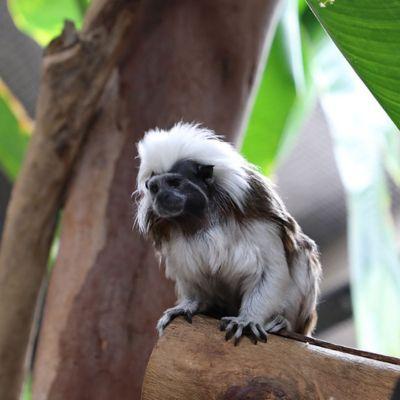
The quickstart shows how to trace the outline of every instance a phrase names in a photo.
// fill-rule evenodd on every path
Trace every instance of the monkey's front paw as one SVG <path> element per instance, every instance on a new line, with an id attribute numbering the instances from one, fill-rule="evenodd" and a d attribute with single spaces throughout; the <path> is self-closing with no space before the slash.
<path id="1" fill-rule="evenodd" d="M 193 312 L 190 310 L 186 308 L 178 307 L 172 307 L 174 308 L 167 309 L 159 320 L 156 328 L 158 332 L 159 336 L 161 336 L 166 328 L 172 320 L 179 316 L 183 316 L 186 320 L 187 322 L 192 323 Z"/>
<path id="2" fill-rule="evenodd" d="M 261 324 L 253 321 L 244 320 L 243 318 L 239 317 L 223 317 L 220 323 L 220 327 L 221 331 L 226 331 L 225 339 L 229 340 L 233 337 L 235 346 L 238 344 L 243 334 L 247 334 L 252 340 L 254 344 L 257 344 L 257 341 L 261 341 L 265 343 L 267 340 L 267 333 Z"/>

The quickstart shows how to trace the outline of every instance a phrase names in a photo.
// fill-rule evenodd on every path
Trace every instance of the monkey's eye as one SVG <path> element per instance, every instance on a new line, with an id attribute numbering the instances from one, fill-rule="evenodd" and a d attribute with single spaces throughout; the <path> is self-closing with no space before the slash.
<path id="1" fill-rule="evenodd" d="M 213 171 L 214 165 L 198 165 L 198 176 L 202 179 L 208 183 L 209 183 L 211 179 L 213 176 Z"/>
<path id="2" fill-rule="evenodd" d="M 148 190 L 149 188 L 149 182 L 151 178 L 155 175 L 154 171 L 153 171 L 150 176 L 145 182 L 145 186 Z"/>

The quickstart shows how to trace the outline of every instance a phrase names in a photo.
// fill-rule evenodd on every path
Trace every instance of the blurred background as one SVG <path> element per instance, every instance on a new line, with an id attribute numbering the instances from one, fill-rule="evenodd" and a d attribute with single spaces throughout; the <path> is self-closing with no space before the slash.
<path id="1" fill-rule="evenodd" d="M 282 13 L 265 70 L 260 81 L 241 147 L 242 153 L 273 179 L 288 208 L 308 235 L 316 241 L 321 251 L 324 276 L 322 282 L 317 337 L 335 343 L 400 357 L 400 214 L 400 143 L 398 130 L 326 34 L 304 1 L 293 0 L 287 3 Z M 84 0 L 0 0 L 0 233 L 13 183 L 17 176 L 33 128 L 43 46 L 60 33 L 65 19 L 73 20 L 79 28 L 89 2 Z M 58 251 L 56 238 L 52 258 Z M 321 2 L 321 6 L 329 8 L 329 2 Z"/>

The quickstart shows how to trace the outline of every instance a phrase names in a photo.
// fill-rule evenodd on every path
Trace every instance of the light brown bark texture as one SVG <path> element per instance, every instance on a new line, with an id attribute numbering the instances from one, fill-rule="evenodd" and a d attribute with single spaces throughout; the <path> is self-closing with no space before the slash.
<path id="1" fill-rule="evenodd" d="M 134 190 L 138 164 L 135 145 L 147 129 L 155 127 L 167 128 L 179 120 L 200 122 L 235 142 L 239 137 L 245 120 L 268 33 L 275 28 L 275 17 L 278 0 L 218 0 L 183 0 L 179 1 L 149 0 L 139 6 L 134 30 L 126 38 L 129 48 L 104 93 L 97 119 L 93 125 L 74 175 L 63 215 L 60 252 L 50 282 L 34 375 L 34 400 L 55 399 L 139 399 L 145 366 L 155 341 L 155 322 L 165 308 L 174 302 L 173 285 L 164 279 L 155 259 L 151 244 L 142 239 L 132 227 L 135 210 L 129 195 Z"/>
<path id="2" fill-rule="evenodd" d="M 61 37 L 48 46 L 43 62 L 42 79 L 37 109 L 37 118 L 34 132 L 24 164 L 13 191 L 6 217 L 0 252 L 0 399 L 5 400 L 18 400 L 23 374 L 23 367 L 34 309 L 39 289 L 45 273 L 58 210 L 61 206 L 65 188 L 85 133 L 95 113 L 98 101 L 122 50 L 127 30 L 132 24 L 135 1 L 118 0 L 113 2 L 99 0 L 94 2 L 82 32 L 78 34 L 71 24 L 67 24 Z"/>
<path id="3" fill-rule="evenodd" d="M 201 317 L 194 317 L 192 326 L 181 318 L 174 321 L 169 327 L 154 349 L 148 364 L 143 386 L 142 400 L 241 400 L 245 399 L 260 400 L 326 400 L 330 399 L 345 400 L 386 400 L 395 399 L 395 390 L 400 378 L 400 359 L 396 364 L 389 358 L 384 361 L 374 359 L 375 355 L 359 352 L 365 356 L 344 352 L 342 348 L 331 345 L 327 348 L 321 347 L 318 343 L 310 344 L 269 334 L 268 342 L 255 345 L 245 336 L 237 347 L 224 339 L 224 334 L 218 330 L 218 320 Z M 385 357 L 375 356 L 380 359 Z"/>

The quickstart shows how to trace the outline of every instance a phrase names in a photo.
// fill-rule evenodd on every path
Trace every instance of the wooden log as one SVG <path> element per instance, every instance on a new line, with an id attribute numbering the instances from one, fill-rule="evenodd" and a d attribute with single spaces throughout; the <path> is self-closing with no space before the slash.
<path id="1" fill-rule="evenodd" d="M 218 320 L 197 316 L 191 325 L 180 318 L 172 323 L 158 342 L 149 360 L 144 381 L 142 395 L 143 400 L 190 400 L 289 399 L 335 399 L 370 400 L 397 399 L 400 377 L 400 359 L 378 355 L 346 348 L 304 337 L 301 341 L 269 334 L 268 342 L 255 345 L 245 336 L 236 348 L 231 342 L 226 342 L 223 333 L 218 330 Z"/>

